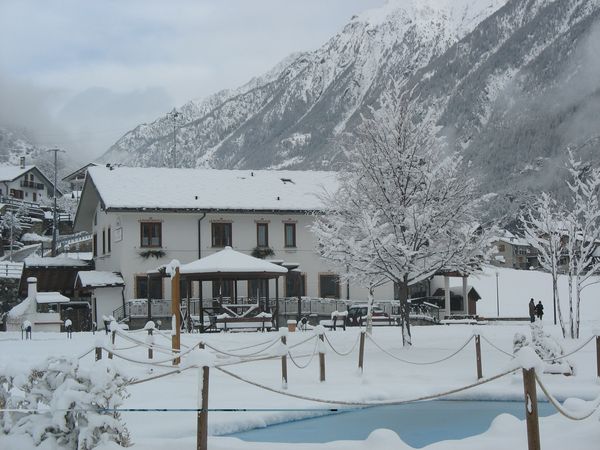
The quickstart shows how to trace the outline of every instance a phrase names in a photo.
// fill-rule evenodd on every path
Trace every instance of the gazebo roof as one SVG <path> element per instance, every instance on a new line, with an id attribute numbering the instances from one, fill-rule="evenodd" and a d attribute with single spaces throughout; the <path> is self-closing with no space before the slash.
<path id="1" fill-rule="evenodd" d="M 187 264 L 181 265 L 179 269 L 181 275 L 186 278 L 200 280 L 231 279 L 240 279 L 275 278 L 288 272 L 287 268 L 281 266 L 262 259 L 256 258 L 234 250 L 230 247 L 226 247 L 218 252 Z"/>

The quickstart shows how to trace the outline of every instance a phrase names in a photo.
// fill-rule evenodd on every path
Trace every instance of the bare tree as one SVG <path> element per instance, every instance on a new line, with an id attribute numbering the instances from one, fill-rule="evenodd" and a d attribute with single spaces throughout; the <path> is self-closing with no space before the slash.
<path id="1" fill-rule="evenodd" d="M 569 309 L 570 313 L 569 334 L 570 338 L 579 338 L 581 291 L 593 281 L 592 277 L 600 273 L 600 259 L 598 253 L 600 245 L 600 168 L 585 164 L 575 158 L 572 152 L 569 152 L 568 168 L 571 178 L 567 183 L 569 187 L 572 197 L 571 211 L 566 218 L 568 234 L 568 240 L 566 245 L 568 258 L 569 292 Z"/>
<path id="2" fill-rule="evenodd" d="M 519 218 L 524 230 L 526 240 L 536 249 L 539 264 L 543 269 L 551 274 L 553 286 L 553 303 L 554 321 L 555 325 L 557 312 L 564 336 L 567 332 L 567 325 L 563 318 L 558 289 L 558 281 L 561 258 L 564 251 L 564 207 L 558 204 L 556 200 L 546 193 L 542 193 L 538 200 L 521 214 Z"/>
<path id="3" fill-rule="evenodd" d="M 411 345 L 408 296 L 408 286 L 428 278 L 441 271 L 459 271 L 465 275 L 477 269 L 482 261 L 489 258 L 489 234 L 480 230 L 476 216 L 475 183 L 460 171 L 461 159 L 457 154 L 447 155 L 435 134 L 436 129 L 427 117 L 418 117 L 414 110 L 403 107 L 396 111 L 382 110 L 374 113 L 372 118 L 365 120 L 357 141 L 347 149 L 349 165 L 340 177 L 340 190 L 329 197 L 332 214 L 326 214 L 316 221 L 315 228 L 323 256 L 351 268 L 356 272 L 363 271 L 367 280 L 385 279 L 398 285 L 403 344 L 407 346 Z"/>
<path id="4" fill-rule="evenodd" d="M 553 281 L 553 292 L 557 307 L 559 320 L 564 337 L 575 339 L 579 337 L 581 292 L 587 286 L 598 281 L 594 276 L 600 274 L 600 168 L 594 168 L 577 160 L 570 151 L 567 167 L 571 179 L 566 182 L 572 195 L 567 205 L 561 205 L 547 193 L 543 193 L 538 201 L 521 216 L 527 240 L 538 250 L 538 259 L 542 268 L 551 273 Z M 562 266 L 568 282 L 567 307 L 560 300 L 557 287 L 558 277 Z"/>

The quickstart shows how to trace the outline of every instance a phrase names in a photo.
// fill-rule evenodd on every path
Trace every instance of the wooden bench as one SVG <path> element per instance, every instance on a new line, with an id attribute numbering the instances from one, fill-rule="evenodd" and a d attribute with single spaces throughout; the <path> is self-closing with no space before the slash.
<path id="1" fill-rule="evenodd" d="M 253 329 L 263 331 L 272 327 L 272 317 L 217 317 L 215 324 L 217 329 L 225 331 L 248 329 Z"/>
<path id="2" fill-rule="evenodd" d="M 345 332 L 346 328 L 346 316 L 338 316 L 334 317 L 330 320 L 322 320 L 318 323 L 324 327 L 331 330 L 335 330 L 338 328 L 336 327 L 341 327 Z"/>

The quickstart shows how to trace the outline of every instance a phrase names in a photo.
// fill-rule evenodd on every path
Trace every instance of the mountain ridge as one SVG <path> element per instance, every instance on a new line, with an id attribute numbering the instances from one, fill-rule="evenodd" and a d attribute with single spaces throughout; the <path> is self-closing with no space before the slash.
<path id="1" fill-rule="evenodd" d="M 436 118 L 448 140 L 472 163 L 471 167 L 486 184 L 485 189 L 503 191 L 537 190 L 555 185 L 556 181 L 544 174 L 559 163 L 566 147 L 587 141 L 600 127 L 600 99 L 600 80 L 593 78 L 598 45 L 593 42 L 600 18 L 600 0 L 425 0 L 392 0 L 382 8 L 355 15 L 340 31 L 317 50 L 291 55 L 268 72 L 238 88 L 219 92 L 204 100 L 189 102 L 179 109 L 185 120 L 176 126 L 176 156 L 173 152 L 173 122 L 166 117 L 138 127 L 121 138 L 103 156 L 101 161 L 146 166 L 177 165 L 181 167 L 312 169 L 334 169 L 344 162 L 343 143 L 352 134 L 371 107 L 381 107 L 383 96 L 407 92 Z M 573 90 L 572 98 L 560 98 L 561 89 Z"/>

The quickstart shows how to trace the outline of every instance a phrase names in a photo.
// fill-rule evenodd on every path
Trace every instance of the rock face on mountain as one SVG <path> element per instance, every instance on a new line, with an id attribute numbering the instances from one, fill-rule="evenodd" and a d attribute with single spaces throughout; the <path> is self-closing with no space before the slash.
<path id="1" fill-rule="evenodd" d="M 343 159 L 341 140 L 349 138 L 371 106 L 378 108 L 384 95 L 405 93 L 436 117 L 444 135 L 472 162 L 469 169 L 482 176 L 487 191 L 539 189 L 555 184 L 553 173 L 568 144 L 590 154 L 598 146 L 592 137 L 600 133 L 600 0 L 391 0 L 386 6 L 353 17 L 343 30 L 316 51 L 292 55 L 266 74 L 237 89 L 220 92 L 202 101 L 192 101 L 183 106 L 177 119 L 166 116 L 133 129 L 112 146 L 101 160 L 141 166 L 160 166 L 236 168 L 335 168 Z M 172 153 L 175 128 L 176 154 Z"/>

